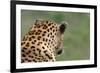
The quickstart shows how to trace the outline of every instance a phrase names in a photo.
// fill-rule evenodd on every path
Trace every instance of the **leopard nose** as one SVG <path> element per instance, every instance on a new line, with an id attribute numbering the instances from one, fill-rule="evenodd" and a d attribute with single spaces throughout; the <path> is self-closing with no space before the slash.
<path id="1" fill-rule="evenodd" d="M 62 53 L 62 50 L 59 50 L 57 53 L 58 55 Z"/>

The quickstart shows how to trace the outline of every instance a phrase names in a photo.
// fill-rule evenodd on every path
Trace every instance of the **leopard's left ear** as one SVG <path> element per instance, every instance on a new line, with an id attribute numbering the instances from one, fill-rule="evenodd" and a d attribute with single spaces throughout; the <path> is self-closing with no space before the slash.
<path id="1" fill-rule="evenodd" d="M 43 19 L 36 19 L 35 24 L 36 25 L 41 24 L 43 21 Z"/>
<path id="2" fill-rule="evenodd" d="M 62 22 L 59 26 L 59 30 L 61 33 L 62 35 L 64 33 L 66 28 L 68 24 L 67 22 Z"/>

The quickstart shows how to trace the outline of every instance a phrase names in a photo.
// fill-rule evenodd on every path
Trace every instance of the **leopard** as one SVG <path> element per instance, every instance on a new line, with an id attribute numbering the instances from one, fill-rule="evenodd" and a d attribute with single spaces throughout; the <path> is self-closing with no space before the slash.
<path id="1" fill-rule="evenodd" d="M 54 62 L 56 61 L 56 57 L 62 53 L 63 49 L 63 42 L 64 34 L 66 27 L 68 23 L 66 22 L 62 22 L 59 24 L 58 24 L 55 22 L 51 20 L 37 19 L 36 19 L 32 25 L 32 26 L 29 30 L 24 36 L 23 38 L 22 36 L 21 45 L 21 63 L 34 62 Z"/>

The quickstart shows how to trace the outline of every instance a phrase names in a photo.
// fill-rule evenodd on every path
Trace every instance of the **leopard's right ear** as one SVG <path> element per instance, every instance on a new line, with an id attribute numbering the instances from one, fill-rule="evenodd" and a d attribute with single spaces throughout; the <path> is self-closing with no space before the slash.
<path id="1" fill-rule="evenodd" d="M 44 21 L 41 19 L 36 19 L 35 21 L 35 25 L 40 24 Z"/>
<path id="2" fill-rule="evenodd" d="M 62 34 L 63 34 L 68 24 L 67 22 L 62 22 L 59 26 L 59 30 L 61 33 Z"/>

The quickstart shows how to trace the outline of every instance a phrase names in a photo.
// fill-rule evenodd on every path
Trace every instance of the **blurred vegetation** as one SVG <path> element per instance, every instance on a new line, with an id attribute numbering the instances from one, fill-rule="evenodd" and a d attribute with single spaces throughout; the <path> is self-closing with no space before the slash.
<path id="1" fill-rule="evenodd" d="M 21 30 L 21 34 L 22 36 L 20 37 L 24 37 L 23 36 L 33 24 L 35 19 L 41 19 L 52 20 L 59 24 L 63 21 L 69 22 L 67 23 L 70 25 L 68 25 L 64 35 L 64 50 L 62 54 L 58 56 L 57 55 L 57 60 L 59 61 L 74 60 L 85 60 L 90 58 L 90 14 L 88 13 L 84 13 L 80 12 L 82 13 L 72 12 L 63 12 L 47 11 L 43 11 L 27 10 L 22 10 L 21 13 L 21 25 L 22 23 L 21 28 L 22 28 Z"/>

